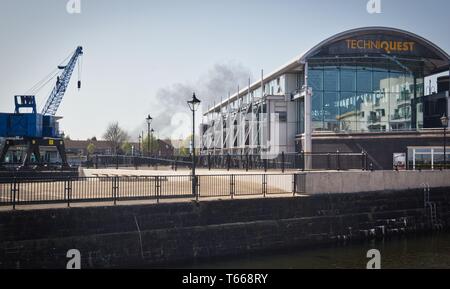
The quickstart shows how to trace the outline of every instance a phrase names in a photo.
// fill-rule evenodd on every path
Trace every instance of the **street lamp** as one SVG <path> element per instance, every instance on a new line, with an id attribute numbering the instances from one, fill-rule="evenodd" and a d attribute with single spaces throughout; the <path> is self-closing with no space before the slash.
<path id="1" fill-rule="evenodd" d="M 148 127 L 148 134 L 147 138 L 148 136 L 147 151 L 147 156 L 149 156 L 150 150 L 150 134 L 152 118 L 149 114 L 148 117 L 146 119 Z"/>
<path id="2" fill-rule="evenodd" d="M 445 113 L 440 119 L 441 121 L 441 123 L 444 129 L 444 169 L 448 168 L 446 166 L 446 131 L 448 127 L 449 122 L 449 118 L 448 118 Z"/>
<path id="3" fill-rule="evenodd" d="M 142 148 L 141 143 L 142 137 L 139 133 L 139 155 L 143 154 L 142 153 Z"/>
<path id="4" fill-rule="evenodd" d="M 195 93 L 193 93 L 193 95 L 192 100 L 188 101 L 187 102 L 191 111 L 192 111 L 192 193 L 196 196 L 196 200 L 198 203 L 198 198 L 196 182 L 197 180 L 195 172 L 196 161 L 195 150 L 195 112 L 199 107 L 201 101 L 196 97 Z"/>

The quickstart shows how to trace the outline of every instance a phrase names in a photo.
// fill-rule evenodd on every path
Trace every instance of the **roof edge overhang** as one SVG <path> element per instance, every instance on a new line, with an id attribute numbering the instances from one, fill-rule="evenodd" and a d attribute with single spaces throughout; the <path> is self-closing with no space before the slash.
<path id="1" fill-rule="evenodd" d="M 298 60 L 299 63 L 305 63 L 309 57 L 318 51 L 322 47 L 332 43 L 342 38 L 346 38 L 350 36 L 355 36 L 361 34 L 366 34 L 370 32 L 379 33 L 387 32 L 388 33 L 397 33 L 401 35 L 405 35 L 413 39 L 428 48 L 432 50 L 444 60 L 450 63 L 450 55 L 448 54 L 442 49 L 430 41 L 418 35 L 405 30 L 395 28 L 379 26 L 371 26 L 367 27 L 364 27 L 352 29 L 339 33 L 328 38 L 318 44 L 312 48 L 302 55 L 300 57 Z"/>

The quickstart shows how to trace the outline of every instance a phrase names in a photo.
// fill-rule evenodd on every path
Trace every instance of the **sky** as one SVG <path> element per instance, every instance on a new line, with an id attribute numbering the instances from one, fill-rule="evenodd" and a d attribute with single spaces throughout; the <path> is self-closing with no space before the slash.
<path id="1" fill-rule="evenodd" d="M 368 0 L 171 0 L 156 1 L 148 0 L 78 0 L 81 4 L 81 13 L 68 13 L 66 6 L 69 0 L 0 0 L 0 112 L 14 112 L 13 95 L 24 93 L 49 73 L 80 44 L 84 49 L 81 78 L 83 87 L 79 92 L 76 87 L 77 71 L 72 75 L 72 80 L 57 114 L 64 117 L 60 122 L 61 129 L 73 139 L 101 138 L 109 123 L 116 121 L 136 140 L 140 131 L 146 130 L 145 119 L 149 113 L 154 119 L 154 128 L 158 137 L 180 138 L 188 134 L 190 126 L 190 111 L 186 104 L 194 90 L 203 102 L 203 109 L 213 101 L 227 96 L 227 91 L 247 84 L 249 76 L 254 82 L 262 70 L 271 72 L 326 38 L 349 29 L 366 26 L 388 26 L 410 31 L 428 39 L 450 53 L 450 0 L 381 0 L 381 13 L 369 14 L 366 8 Z M 52 82 L 37 94 L 38 109 L 42 108 L 50 92 Z"/>

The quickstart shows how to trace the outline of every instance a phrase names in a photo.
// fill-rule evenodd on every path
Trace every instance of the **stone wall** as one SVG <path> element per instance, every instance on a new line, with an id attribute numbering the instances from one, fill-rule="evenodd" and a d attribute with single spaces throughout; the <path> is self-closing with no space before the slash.
<path id="1" fill-rule="evenodd" d="M 324 171 L 312 172 L 308 172 L 306 178 L 306 191 L 308 194 L 341 193 L 373 192 L 380 191 L 398 191 L 423 188 L 424 183 L 433 188 L 437 188 L 450 187 L 450 170 L 442 171 L 394 171 L 352 171 L 330 172 Z"/>
<path id="2" fill-rule="evenodd" d="M 212 257 L 229 256 L 284 248 L 334 243 L 336 242 L 394 235 L 431 229 L 424 207 L 423 191 L 419 189 L 391 192 L 344 194 L 324 194 L 304 197 L 224 200 L 195 203 L 180 203 L 151 205 L 96 207 L 0 212 L 0 268 L 65 268 L 67 263 L 66 252 L 71 249 L 78 249 L 81 253 L 82 268 L 118 268 L 142 266 L 146 268 L 172 266 L 175 262 Z M 450 221 L 450 189 L 441 188 L 431 190 L 431 201 L 437 203 L 439 223 L 435 228 L 448 228 Z"/>

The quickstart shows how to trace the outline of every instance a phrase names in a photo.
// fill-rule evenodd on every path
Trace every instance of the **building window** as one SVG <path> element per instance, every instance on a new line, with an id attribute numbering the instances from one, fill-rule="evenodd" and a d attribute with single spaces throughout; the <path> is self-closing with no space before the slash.
<path id="1" fill-rule="evenodd" d="M 423 87 L 421 67 L 417 67 L 414 72 L 407 70 L 406 65 L 401 66 L 391 61 L 377 58 L 361 60 L 357 59 L 345 62 L 332 61 L 318 58 L 310 61 L 308 83 L 313 92 L 312 101 L 312 123 L 314 130 L 348 131 L 383 131 L 408 130 L 412 129 L 413 111 L 415 115 L 415 122 L 414 127 L 421 127 L 423 122 L 423 114 L 415 110 L 420 110 L 420 106 L 412 106 L 420 103 L 412 100 L 422 96 L 422 91 L 414 87 L 414 82 Z"/>

